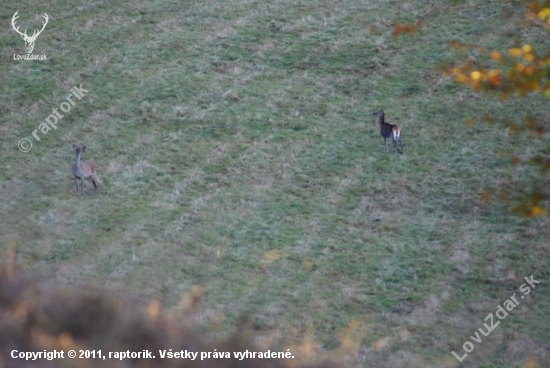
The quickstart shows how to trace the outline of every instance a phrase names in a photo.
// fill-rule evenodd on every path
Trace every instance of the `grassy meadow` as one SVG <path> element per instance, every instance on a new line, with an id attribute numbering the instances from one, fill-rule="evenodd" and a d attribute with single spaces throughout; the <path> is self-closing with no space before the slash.
<path id="1" fill-rule="evenodd" d="M 548 153 L 548 133 L 539 140 L 529 135 L 511 135 L 502 123 L 465 125 L 467 118 L 491 114 L 496 121 L 521 121 L 530 114 L 549 122 L 548 98 L 533 95 L 501 101 L 473 91 L 445 77 L 439 66 L 462 62 L 466 55 L 449 47 L 450 39 L 506 52 L 517 40 L 550 50 L 550 33 L 543 28 L 524 26 L 525 1 L 270 0 L 184 1 L 24 0 L 4 3 L 0 9 L 2 57 L 0 63 L 0 258 L 14 251 L 17 270 L 78 288 L 102 292 L 114 298 L 128 299 L 142 309 L 157 299 L 165 310 L 184 309 L 191 293 L 201 298 L 190 319 L 206 334 L 218 338 L 245 327 L 260 346 L 291 346 L 300 360 L 344 357 L 352 367 L 550 367 L 550 218 L 526 219 L 510 212 L 511 203 L 494 196 L 484 203 L 481 193 L 506 188 L 512 200 L 530 192 L 539 172 L 529 166 L 511 166 L 511 157 Z M 484 318 L 518 290 L 530 274 L 541 282 L 480 345 L 469 338 L 484 324 Z M 72 144 L 87 148 L 82 158 L 98 164 L 99 198 L 93 198 L 90 183 L 85 182 L 85 197 L 77 197 L 71 169 L 75 159 Z M 47 61 L 13 61 L 13 54 L 25 54 L 24 41 L 11 28 L 10 20 L 17 9 L 21 29 L 41 27 L 40 15 L 47 12 L 50 22 L 36 41 L 34 54 L 47 54 Z M 49 132 L 36 141 L 31 134 L 67 98 L 72 87 L 81 86 L 90 91 Z M 374 111 L 385 109 L 387 122 L 401 125 L 405 155 L 385 154 Z M 423 20 L 417 33 L 393 38 L 394 21 L 410 23 Z M 460 365 L 450 351 L 462 354 L 466 340 L 476 347 Z M 22 137 L 32 140 L 32 150 L 24 154 L 16 145 Z"/>

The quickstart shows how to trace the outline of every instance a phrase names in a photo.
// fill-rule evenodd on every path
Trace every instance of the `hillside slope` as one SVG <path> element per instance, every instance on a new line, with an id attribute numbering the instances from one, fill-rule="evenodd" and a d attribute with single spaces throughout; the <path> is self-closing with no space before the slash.
<path id="1" fill-rule="evenodd" d="M 549 225 L 549 218 L 529 220 L 510 213 L 507 203 L 498 200 L 483 203 L 481 192 L 505 185 L 515 194 L 527 193 L 537 172 L 527 167 L 511 167 L 510 158 L 544 150 L 544 141 L 509 134 L 501 125 L 464 125 L 468 117 L 490 113 L 497 121 L 520 120 L 530 113 L 549 121 L 548 100 L 536 96 L 502 101 L 474 93 L 445 78 L 438 67 L 460 59 L 448 45 L 451 39 L 505 51 L 517 38 L 550 50 L 549 32 L 537 27 L 521 27 L 525 10 L 523 2 L 407 1 L 182 1 L 49 1 L 39 4 L 25 0 L 0 8 L 2 54 L 0 80 L 0 255 L 14 249 L 19 272 L 39 274 L 72 286 L 102 290 L 115 297 L 132 298 L 145 307 L 154 299 L 173 309 L 194 286 L 203 293 L 195 322 L 212 335 L 226 335 L 243 323 L 253 329 L 261 341 L 275 344 L 312 342 L 320 355 L 349 354 L 356 366 L 399 367 L 457 367 L 456 353 L 494 311 L 532 275 L 543 282 L 467 356 L 466 367 L 519 366 L 528 361 L 550 366 Z M 99 197 L 94 199 L 88 182 L 84 198 L 77 197 L 71 169 L 74 159 L 72 144 L 87 147 L 82 159 L 94 161 L 98 167 Z M 17 9 L 22 28 L 40 28 L 42 12 L 49 13 L 49 23 L 36 42 L 34 54 L 47 54 L 48 61 L 14 61 L 12 54 L 25 54 L 23 39 L 7 27 Z M 385 154 L 374 111 L 385 109 L 387 121 L 401 126 L 406 155 Z M 89 91 L 57 122 L 57 129 L 41 133 L 39 127 L 66 99 L 75 85 Z M 394 21 L 413 23 L 420 19 L 423 23 L 416 34 L 392 37 Z M 33 149 L 24 154 L 16 146 L 22 137 L 31 140 Z"/>

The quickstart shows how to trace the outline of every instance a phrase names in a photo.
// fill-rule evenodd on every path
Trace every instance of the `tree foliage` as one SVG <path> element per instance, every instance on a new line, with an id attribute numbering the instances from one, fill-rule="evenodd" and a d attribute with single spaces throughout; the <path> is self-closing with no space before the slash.
<path id="1" fill-rule="evenodd" d="M 470 53 L 462 64 L 444 67 L 446 76 L 454 77 L 457 83 L 469 86 L 472 90 L 487 92 L 504 100 L 516 95 L 521 99 L 530 93 L 541 94 L 550 98 L 550 50 L 544 51 L 538 50 L 532 45 L 528 43 L 519 43 L 506 51 L 490 50 L 482 46 L 463 44 L 457 41 L 451 41 L 451 47 Z M 513 210 L 528 217 L 544 216 L 548 214 L 548 206 L 543 203 L 549 198 L 550 172 L 550 149 L 544 153 L 535 155 L 524 162 L 518 157 L 512 158 L 512 164 L 516 165 L 527 164 L 540 168 L 540 182 L 534 185 L 534 189 L 529 197 L 522 200 L 520 204 L 514 206 Z M 530 2 L 527 6 L 526 19 L 528 26 L 543 26 L 550 32 L 550 0 Z M 528 116 L 522 126 L 515 123 L 507 123 L 510 133 L 517 133 L 534 134 L 537 139 L 544 139 L 545 123 L 534 116 Z M 405 33 L 413 33 L 399 24 L 395 28 L 394 35 Z M 482 200 L 486 201 L 491 197 L 491 192 L 486 192 L 482 194 Z M 490 115 L 485 115 L 485 120 L 489 122 L 494 121 Z"/>

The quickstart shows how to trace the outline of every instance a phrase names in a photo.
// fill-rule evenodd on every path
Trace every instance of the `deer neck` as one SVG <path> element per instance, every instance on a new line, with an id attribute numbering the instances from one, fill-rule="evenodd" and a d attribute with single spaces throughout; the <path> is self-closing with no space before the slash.
<path id="1" fill-rule="evenodd" d="M 81 159 L 80 157 L 81 153 L 77 153 L 75 158 L 75 162 L 74 166 L 78 168 L 80 167 L 80 163 Z"/>

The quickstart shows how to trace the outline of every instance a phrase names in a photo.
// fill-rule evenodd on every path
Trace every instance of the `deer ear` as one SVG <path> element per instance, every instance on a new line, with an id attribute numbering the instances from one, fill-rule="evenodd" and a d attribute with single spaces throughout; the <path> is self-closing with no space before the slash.
<path id="1" fill-rule="evenodd" d="M 78 148 L 77 147 L 73 142 L 72 147 L 74 149 Z"/>
<path id="2" fill-rule="evenodd" d="M 83 146 L 81 150 L 83 151 L 81 152 L 84 152 L 86 147 L 87 146 Z"/>

